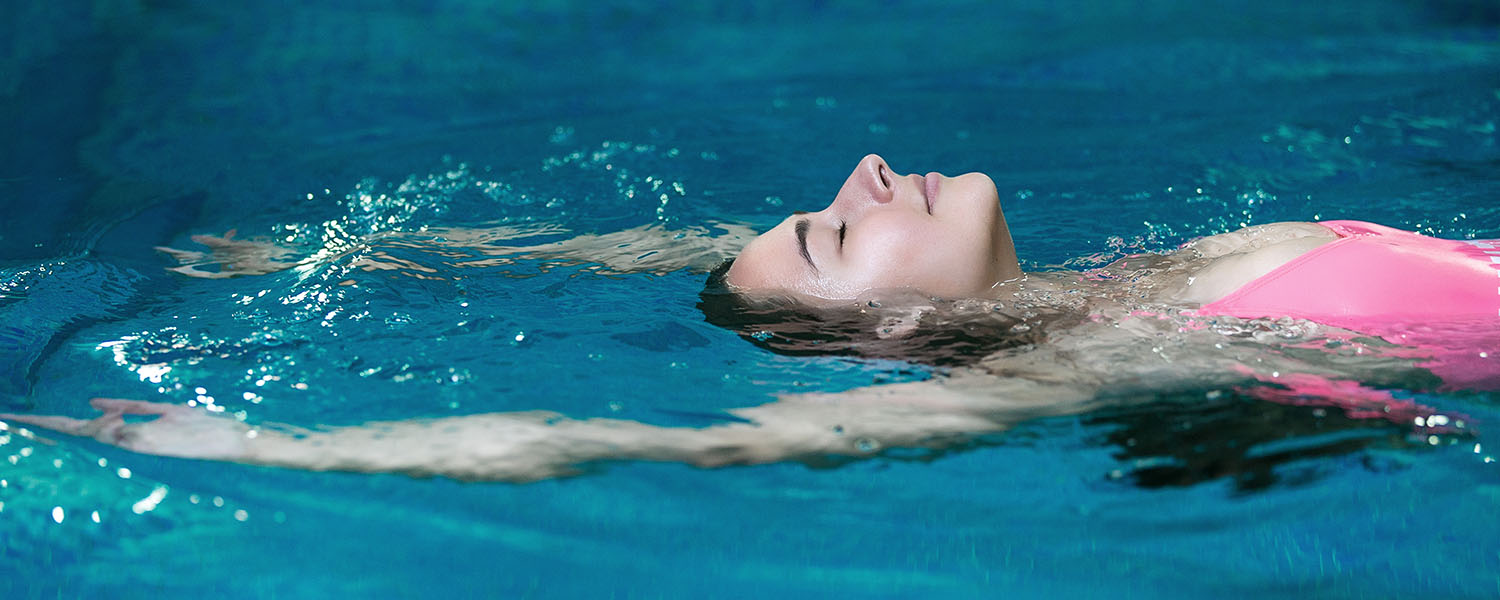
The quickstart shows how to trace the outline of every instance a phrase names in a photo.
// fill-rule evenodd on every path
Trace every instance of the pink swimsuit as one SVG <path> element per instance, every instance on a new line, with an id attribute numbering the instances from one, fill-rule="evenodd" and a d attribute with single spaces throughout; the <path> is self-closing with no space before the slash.
<path id="1" fill-rule="evenodd" d="M 1246 318 L 1290 316 L 1382 337 L 1391 342 L 1420 348 L 1430 359 L 1418 362 L 1455 387 L 1500 388 L 1500 240 L 1458 241 L 1433 238 L 1369 223 L 1350 221 L 1319 222 L 1341 238 L 1315 248 L 1197 311 L 1203 315 L 1227 315 Z"/>

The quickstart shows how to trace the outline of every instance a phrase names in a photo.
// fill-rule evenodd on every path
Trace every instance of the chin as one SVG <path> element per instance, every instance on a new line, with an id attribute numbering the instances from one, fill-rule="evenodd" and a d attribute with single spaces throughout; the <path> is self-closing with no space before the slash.
<path id="1" fill-rule="evenodd" d="M 963 180 L 967 180 L 966 186 L 973 186 L 976 191 L 990 199 L 998 202 L 998 191 L 996 186 L 992 179 L 986 174 L 977 172 L 972 172 L 960 176 L 959 179 Z"/>
<path id="2" fill-rule="evenodd" d="M 941 195 L 940 200 L 950 204 L 949 210 L 935 209 L 934 213 L 945 212 L 946 216 L 959 218 L 964 221 L 971 221 L 989 231 L 999 223 L 1000 209 L 997 189 L 989 177 L 981 173 L 969 173 L 948 180 L 945 184 L 949 186 L 950 193 Z"/>

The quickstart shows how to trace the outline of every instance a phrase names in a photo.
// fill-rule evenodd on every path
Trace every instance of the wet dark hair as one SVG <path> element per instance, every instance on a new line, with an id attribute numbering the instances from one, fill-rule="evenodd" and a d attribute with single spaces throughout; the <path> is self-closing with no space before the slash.
<path id="1" fill-rule="evenodd" d="M 1314 481 L 1332 471 L 1328 463 L 1308 459 L 1354 455 L 1365 469 L 1378 472 L 1403 469 L 1402 463 L 1370 451 L 1380 449 L 1423 450 L 1435 434 L 1447 443 L 1471 440 L 1469 432 L 1425 430 L 1413 436 L 1412 417 L 1431 413 L 1419 407 L 1379 419 L 1353 417 L 1333 402 L 1299 396 L 1293 403 L 1261 400 L 1244 388 L 1200 388 L 1154 393 L 1145 401 L 1095 411 L 1077 417 L 1092 430 L 1092 442 L 1115 446 L 1119 467 L 1100 475 L 1106 480 L 1148 489 L 1186 487 L 1227 480 L 1233 494 L 1255 493 L 1278 485 L 1296 485 Z M 711 272 L 697 305 L 708 322 L 730 330 L 758 346 L 784 355 L 825 355 L 896 359 L 941 366 L 970 365 L 997 351 L 1028 346 L 1043 341 L 1036 315 L 1024 321 L 999 311 L 967 309 L 936 300 L 937 309 L 923 314 L 908 332 L 883 331 L 901 311 L 867 305 L 817 309 L 790 298 L 760 297 L 735 291 L 724 279 L 733 261 L 725 261 Z M 982 435 L 969 443 L 939 450 L 890 456 L 897 459 L 931 460 L 947 454 L 998 442 Z M 826 456 L 811 464 L 833 467 L 852 460 Z M 1039 314 L 1042 322 L 1061 322 L 1061 318 Z"/>
<path id="2" fill-rule="evenodd" d="M 711 271 L 697 305 L 706 321 L 736 333 L 757 346 L 783 355 L 802 356 L 823 355 L 902 360 L 939 366 L 968 366 L 999 350 L 1038 343 L 1041 334 L 1023 325 L 1021 320 L 989 307 L 930 298 L 935 310 L 918 313 L 912 310 L 885 307 L 875 300 L 835 307 L 813 307 L 790 297 L 753 297 L 732 288 L 725 279 L 734 259 L 728 259 Z"/>

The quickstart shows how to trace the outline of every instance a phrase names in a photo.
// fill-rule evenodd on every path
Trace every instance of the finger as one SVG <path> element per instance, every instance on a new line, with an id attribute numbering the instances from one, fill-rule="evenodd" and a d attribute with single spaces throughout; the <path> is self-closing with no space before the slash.
<path id="1" fill-rule="evenodd" d="M 167 270 L 191 277 L 206 279 L 223 279 L 233 277 L 235 273 L 228 273 L 221 271 L 218 272 L 201 270 L 192 265 L 186 265 L 182 266 L 168 268 Z"/>
<path id="2" fill-rule="evenodd" d="M 203 259 L 204 254 L 200 252 L 177 249 L 163 246 L 155 246 L 154 249 L 159 252 L 166 254 L 180 262 L 191 262 Z"/>
<path id="3" fill-rule="evenodd" d="M 18 422 L 72 435 L 83 435 L 91 421 L 59 416 L 35 415 L 25 415 L 0 413 L 0 420 L 11 422 Z"/>

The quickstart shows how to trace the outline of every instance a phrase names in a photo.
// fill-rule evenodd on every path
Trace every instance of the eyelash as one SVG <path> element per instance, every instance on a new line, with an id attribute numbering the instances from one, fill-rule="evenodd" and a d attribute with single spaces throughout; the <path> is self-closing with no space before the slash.
<path id="1" fill-rule="evenodd" d="M 847 222 L 841 222 L 838 232 L 839 240 L 839 245 L 841 249 L 844 242 L 845 235 L 847 230 Z"/>

